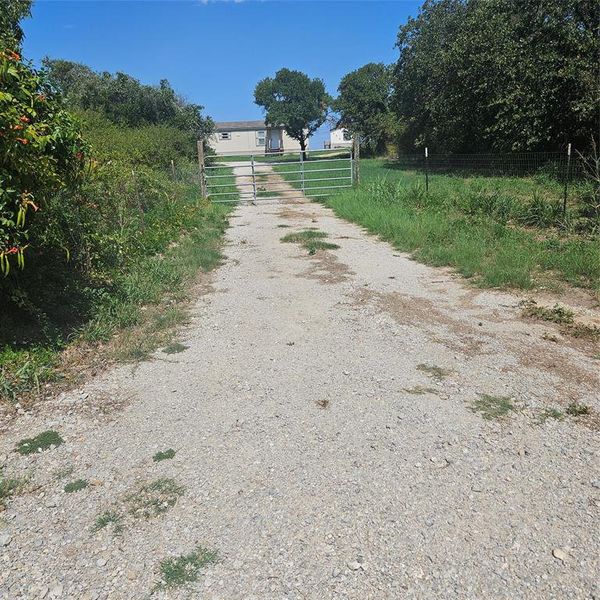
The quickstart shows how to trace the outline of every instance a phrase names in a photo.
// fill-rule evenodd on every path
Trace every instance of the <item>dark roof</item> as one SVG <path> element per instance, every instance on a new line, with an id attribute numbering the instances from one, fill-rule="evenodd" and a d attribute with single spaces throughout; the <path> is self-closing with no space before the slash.
<path id="1" fill-rule="evenodd" d="M 231 131 L 236 130 L 240 131 L 245 130 L 266 129 L 267 126 L 263 120 L 250 120 L 248 121 L 218 122 L 216 124 L 216 131 Z"/>

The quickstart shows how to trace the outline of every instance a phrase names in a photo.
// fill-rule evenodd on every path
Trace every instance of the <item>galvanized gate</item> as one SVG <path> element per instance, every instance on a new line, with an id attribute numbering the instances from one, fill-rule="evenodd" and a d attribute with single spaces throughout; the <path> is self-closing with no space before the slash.
<path id="1" fill-rule="evenodd" d="M 202 193 L 214 202 L 246 202 L 254 204 L 265 201 L 276 202 L 289 202 L 328 196 L 340 189 L 352 187 L 356 181 L 358 163 L 355 159 L 353 148 L 310 150 L 304 153 L 297 150 L 272 153 L 223 153 L 206 157 L 199 144 L 199 152 Z"/>

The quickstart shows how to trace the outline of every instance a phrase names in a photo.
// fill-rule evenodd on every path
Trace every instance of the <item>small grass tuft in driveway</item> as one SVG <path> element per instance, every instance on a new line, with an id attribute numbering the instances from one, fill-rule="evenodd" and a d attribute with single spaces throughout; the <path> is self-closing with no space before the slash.
<path id="1" fill-rule="evenodd" d="M 448 371 L 440 367 L 434 365 L 422 364 L 417 365 L 417 370 L 421 371 L 425 373 L 434 379 L 440 381 L 449 375 L 450 375 L 450 371 Z"/>
<path id="2" fill-rule="evenodd" d="M 67 493 L 71 493 L 79 491 L 87 488 L 89 484 L 87 480 L 82 479 L 78 479 L 65 485 L 63 490 Z"/>
<path id="3" fill-rule="evenodd" d="M 97 517 L 91 529 L 91 533 L 95 533 L 107 527 L 112 526 L 113 531 L 116 535 L 123 531 L 123 516 L 119 513 L 115 511 L 106 511 Z"/>
<path id="4" fill-rule="evenodd" d="M 24 486 L 26 482 L 26 479 L 20 478 L 5 477 L 2 469 L 0 466 L 0 511 L 4 508 L 6 503 L 12 496 L 20 491 Z"/>
<path id="5" fill-rule="evenodd" d="M 189 554 L 167 559 L 161 562 L 160 567 L 161 581 L 153 588 L 156 590 L 181 586 L 196 581 L 202 568 L 217 561 L 218 557 L 217 551 L 212 551 L 199 546 L 194 551 Z"/>
<path id="6" fill-rule="evenodd" d="M 562 324 L 570 324 L 574 322 L 574 313 L 569 309 L 556 304 L 551 308 L 540 306 L 533 300 L 526 300 L 521 303 L 523 307 L 523 315 L 531 318 Z"/>
<path id="7" fill-rule="evenodd" d="M 483 418 L 487 420 L 496 420 L 501 419 L 507 416 L 509 412 L 515 410 L 515 407 L 511 399 L 507 397 L 494 396 L 486 394 L 482 394 L 479 398 L 473 401 L 469 407 L 474 412 L 480 413 Z"/>
<path id="8" fill-rule="evenodd" d="M 590 414 L 591 410 L 589 406 L 587 405 L 576 402 L 573 402 L 567 407 L 566 412 L 568 415 L 577 417 L 586 415 Z"/>
<path id="9" fill-rule="evenodd" d="M 415 395 L 433 394 L 437 394 L 439 392 L 435 388 L 424 386 L 417 385 L 411 388 L 405 388 L 404 391 L 410 394 Z"/>
<path id="10" fill-rule="evenodd" d="M 188 347 L 178 342 L 173 342 L 164 347 L 162 351 L 167 354 L 172 354 L 179 353 L 184 351 L 189 348 Z"/>
<path id="11" fill-rule="evenodd" d="M 160 451 L 155 454 L 154 453 L 153 460 L 154 462 L 158 462 L 174 458 L 176 452 L 174 449 L 170 448 L 164 451 Z"/>
<path id="12" fill-rule="evenodd" d="M 176 504 L 179 497 L 183 495 L 185 488 L 177 483 L 171 478 L 161 478 L 154 481 L 142 485 L 137 492 L 128 496 L 126 500 L 129 505 L 129 512 L 136 518 L 142 518 L 149 519 L 160 515 L 166 512 Z"/>
<path id="13" fill-rule="evenodd" d="M 42 451 L 50 448 L 59 446 L 65 442 L 56 431 L 48 430 L 33 438 L 22 439 L 17 443 L 16 450 L 19 454 L 26 455 Z"/>
<path id="14" fill-rule="evenodd" d="M 314 229 L 307 229 L 302 231 L 288 234 L 282 237 L 281 241 L 285 243 L 298 243 L 308 250 L 309 255 L 314 255 L 318 250 L 333 249 L 339 248 L 338 245 L 324 241 L 328 234 L 322 231 Z"/>

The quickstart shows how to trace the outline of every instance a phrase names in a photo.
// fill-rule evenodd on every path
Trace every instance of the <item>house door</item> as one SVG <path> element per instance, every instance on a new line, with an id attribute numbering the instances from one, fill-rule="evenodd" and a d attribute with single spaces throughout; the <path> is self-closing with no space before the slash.
<path id="1" fill-rule="evenodd" d="M 280 151 L 282 148 L 282 141 L 281 130 L 277 129 L 272 129 L 269 133 L 269 150 L 274 151 Z"/>

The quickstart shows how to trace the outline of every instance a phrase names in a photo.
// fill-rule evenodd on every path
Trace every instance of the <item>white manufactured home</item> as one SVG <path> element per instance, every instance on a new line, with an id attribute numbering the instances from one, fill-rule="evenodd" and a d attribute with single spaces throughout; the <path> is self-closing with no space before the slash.
<path id="1" fill-rule="evenodd" d="M 338 148 L 347 148 L 352 147 L 353 143 L 353 139 L 351 134 L 346 129 L 342 128 L 338 128 L 330 130 L 330 139 L 324 143 L 325 148 L 335 149 Z"/>
<path id="2" fill-rule="evenodd" d="M 210 139 L 210 146 L 218 153 L 276 153 L 300 149 L 299 142 L 289 136 L 282 126 L 267 126 L 264 121 L 235 121 L 233 122 L 216 122 L 216 131 Z"/>

